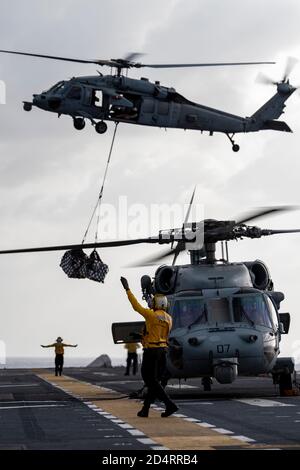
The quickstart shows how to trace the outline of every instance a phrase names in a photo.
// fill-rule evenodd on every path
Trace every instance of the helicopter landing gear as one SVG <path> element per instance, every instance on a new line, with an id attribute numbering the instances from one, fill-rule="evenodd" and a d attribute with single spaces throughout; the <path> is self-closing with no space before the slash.
<path id="1" fill-rule="evenodd" d="M 211 377 L 203 377 L 202 380 L 203 390 L 206 391 L 211 391 L 211 387 L 212 381 Z"/>
<path id="2" fill-rule="evenodd" d="M 95 128 L 96 132 L 100 134 L 104 134 L 107 130 L 107 125 L 104 121 L 100 121 L 95 124 Z"/>
<path id="3" fill-rule="evenodd" d="M 285 396 L 289 394 L 289 391 L 291 391 L 293 387 L 292 384 L 292 374 L 288 373 L 280 373 L 279 376 L 278 380 L 279 386 L 280 396 Z"/>
<path id="4" fill-rule="evenodd" d="M 240 148 L 240 147 L 237 143 L 236 145 L 234 139 L 233 141 L 234 134 L 231 134 L 231 135 L 227 133 L 228 134 L 226 134 L 232 145 L 232 149 L 234 152 L 238 152 Z"/>
<path id="5" fill-rule="evenodd" d="M 79 130 L 83 130 L 85 126 L 85 120 L 82 118 L 74 118 L 73 120 L 73 124 L 75 128 L 75 129 Z"/>

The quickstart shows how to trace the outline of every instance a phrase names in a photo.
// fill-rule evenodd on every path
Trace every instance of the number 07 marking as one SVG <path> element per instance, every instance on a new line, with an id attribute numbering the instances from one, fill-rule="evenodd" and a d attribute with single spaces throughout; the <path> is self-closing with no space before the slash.
<path id="1" fill-rule="evenodd" d="M 229 352 L 230 346 L 229 344 L 226 344 L 222 345 L 217 345 L 217 352 L 220 353 L 225 353 Z"/>

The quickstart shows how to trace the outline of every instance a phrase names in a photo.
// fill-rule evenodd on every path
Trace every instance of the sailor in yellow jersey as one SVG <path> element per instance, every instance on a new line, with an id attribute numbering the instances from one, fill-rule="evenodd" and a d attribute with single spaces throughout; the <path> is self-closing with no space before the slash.
<path id="1" fill-rule="evenodd" d="M 130 372 L 131 364 L 132 362 L 133 370 L 133 375 L 136 375 L 137 371 L 138 362 L 137 349 L 141 346 L 137 343 L 126 343 L 124 347 L 128 351 L 127 356 L 127 365 L 125 375 L 130 375 Z"/>
<path id="2" fill-rule="evenodd" d="M 127 279 L 121 276 L 121 282 L 127 294 L 129 300 L 134 310 L 141 314 L 145 318 L 146 326 L 142 342 L 144 349 L 142 367 L 142 376 L 148 389 L 143 408 L 136 414 L 141 417 L 147 417 L 149 412 L 150 406 L 156 398 L 162 401 L 165 405 L 166 409 L 160 416 L 167 417 L 179 409 L 171 400 L 159 382 L 161 371 L 165 369 L 166 365 L 166 353 L 168 345 L 168 338 L 172 325 L 172 317 L 166 312 L 168 304 L 167 299 L 164 295 L 155 294 L 152 308 L 144 308 L 137 300 L 129 288 Z"/>
<path id="3" fill-rule="evenodd" d="M 56 376 L 60 375 L 61 376 L 62 375 L 64 360 L 64 347 L 77 347 L 77 343 L 76 345 L 72 345 L 64 343 L 63 344 L 63 339 L 60 337 L 58 337 L 55 343 L 48 345 L 41 345 L 41 347 L 45 348 L 54 347 L 55 349 L 55 374 Z"/>

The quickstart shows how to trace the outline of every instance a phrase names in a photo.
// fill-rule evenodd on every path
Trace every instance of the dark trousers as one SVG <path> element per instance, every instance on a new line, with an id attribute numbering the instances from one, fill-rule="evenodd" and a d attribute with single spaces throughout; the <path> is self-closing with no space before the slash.
<path id="1" fill-rule="evenodd" d="M 138 357 L 136 352 L 130 353 L 129 351 L 127 358 L 127 364 L 126 371 L 126 375 L 129 375 L 131 366 L 131 362 L 132 363 L 133 369 L 133 374 L 134 376 L 137 372 L 138 361 Z"/>
<path id="2" fill-rule="evenodd" d="M 64 355 L 62 354 L 56 354 L 55 359 L 55 374 L 56 376 L 59 375 L 61 376 L 62 375 L 64 360 Z"/>
<path id="3" fill-rule="evenodd" d="M 141 374 L 144 381 L 148 389 L 148 392 L 144 402 L 144 406 L 148 408 L 154 402 L 156 398 L 163 402 L 167 406 L 172 403 L 169 397 L 160 383 L 162 375 L 166 369 L 166 348 L 148 348 L 144 349 L 142 365 L 141 370 Z"/>

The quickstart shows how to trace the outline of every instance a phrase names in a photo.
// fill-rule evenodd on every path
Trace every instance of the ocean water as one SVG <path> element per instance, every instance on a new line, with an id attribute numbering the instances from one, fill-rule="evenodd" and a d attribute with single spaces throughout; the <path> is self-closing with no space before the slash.
<path id="1" fill-rule="evenodd" d="M 52 357 L 8 357 L 5 364 L 0 364 L 0 369 L 6 368 L 10 369 L 17 368 L 49 368 L 54 366 L 54 356 Z M 96 357 L 69 357 L 65 356 L 65 367 L 84 367 L 89 365 Z M 126 364 L 124 358 L 111 358 L 112 366 L 114 367 Z"/>

